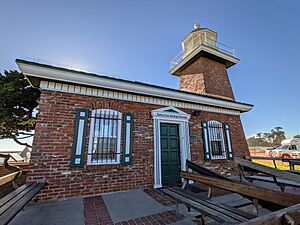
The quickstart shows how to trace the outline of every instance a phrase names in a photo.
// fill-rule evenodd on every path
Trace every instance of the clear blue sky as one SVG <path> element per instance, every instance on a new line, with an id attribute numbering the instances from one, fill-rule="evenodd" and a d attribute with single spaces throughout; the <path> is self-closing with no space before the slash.
<path id="1" fill-rule="evenodd" d="M 269 0 L 246 1 L 232 0 L 207 1 L 203 0 L 189 1 L 148 1 L 144 0 L 134 1 L 61 1 L 55 0 L 47 1 L 14 1 L 1 1 L 0 26 L 1 31 L 0 44 L 0 71 L 13 69 L 17 69 L 14 59 L 19 58 L 34 58 L 66 65 L 123 78 L 176 88 L 179 86 L 177 77 L 173 77 L 168 74 L 169 62 L 177 53 L 180 49 L 182 39 L 193 29 L 193 25 L 196 20 L 200 21 L 201 26 L 210 28 L 218 33 L 220 41 L 234 47 L 241 61 L 229 70 L 230 77 L 237 101 L 255 104 L 253 111 L 242 115 L 245 132 L 249 136 L 261 131 L 268 131 L 276 126 L 283 126 L 288 136 L 300 134 L 300 123 L 299 119 L 300 109 L 300 56 L 300 1 L 294 0 L 287 1 Z M 8 142 L 0 142 L 0 146 L 5 146 Z"/>

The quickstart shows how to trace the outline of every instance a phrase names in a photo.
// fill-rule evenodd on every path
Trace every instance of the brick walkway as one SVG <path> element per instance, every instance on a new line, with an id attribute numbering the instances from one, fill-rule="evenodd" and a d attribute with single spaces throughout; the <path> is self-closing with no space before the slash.
<path id="1" fill-rule="evenodd" d="M 117 223 L 114 225 L 164 225 L 174 223 L 183 219 L 183 217 L 182 215 L 176 216 L 176 214 L 175 210 L 169 210 L 171 211 L 167 211 L 160 213 L 154 214 L 147 216 L 134 219 Z"/>
<path id="2" fill-rule="evenodd" d="M 147 189 L 143 191 L 146 193 L 155 200 L 165 206 L 171 206 L 176 204 L 175 201 L 174 201 L 169 197 L 165 195 L 160 191 L 155 189 Z"/>
<path id="3" fill-rule="evenodd" d="M 109 213 L 103 200 L 101 196 L 94 196 L 92 197 L 88 197 L 84 198 L 84 209 L 85 225 L 113 225 L 113 223 L 110 217 Z"/>
<path id="4" fill-rule="evenodd" d="M 97 196 L 93 197 L 87 197 L 83 199 L 84 205 L 84 209 L 85 225 L 114 225 L 110 216 L 104 201 L 101 196 Z M 164 225 L 173 223 L 181 220 L 184 218 L 182 215 L 176 216 L 175 210 L 170 210 L 159 213 L 153 214 L 146 216 L 116 223 L 115 225 Z M 164 204 L 171 203 L 166 200 L 164 200 Z M 153 192 L 151 192 L 154 196 Z M 156 198 L 159 198 L 156 196 L 155 194 Z"/>

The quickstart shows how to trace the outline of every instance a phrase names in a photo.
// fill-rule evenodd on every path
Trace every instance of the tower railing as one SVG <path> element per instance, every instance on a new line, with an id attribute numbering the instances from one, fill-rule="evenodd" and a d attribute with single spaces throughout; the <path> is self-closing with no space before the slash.
<path id="1" fill-rule="evenodd" d="M 223 43 L 222 43 L 210 38 L 204 33 L 204 34 L 193 35 L 192 39 L 186 48 L 182 50 L 171 60 L 170 65 L 170 69 L 174 68 L 177 64 L 178 64 L 186 57 L 191 53 L 201 46 L 207 46 L 212 48 L 216 50 L 231 56 L 234 57 L 236 56 L 235 51 L 235 49 Z"/>

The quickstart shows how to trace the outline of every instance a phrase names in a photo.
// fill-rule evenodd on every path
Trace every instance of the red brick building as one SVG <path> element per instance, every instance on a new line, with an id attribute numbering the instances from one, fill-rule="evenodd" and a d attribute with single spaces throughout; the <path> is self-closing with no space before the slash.
<path id="1" fill-rule="evenodd" d="M 16 63 L 33 86 L 41 90 L 40 105 L 27 181 L 45 179 L 48 183 L 39 196 L 39 200 L 45 200 L 78 196 L 96 195 L 101 193 L 132 189 L 153 187 L 158 188 L 164 185 L 180 181 L 179 170 L 185 170 L 186 158 L 227 175 L 235 174 L 235 166 L 232 160 L 234 156 L 244 156 L 249 154 L 239 114 L 249 111 L 253 106 L 235 100 L 226 68 L 234 65 L 239 61 L 231 48 L 225 49 L 217 40 L 217 34 L 206 28 L 200 28 L 196 23 L 195 28 L 182 42 L 183 53 L 172 61 L 171 74 L 180 77 L 180 90 L 173 89 L 83 72 L 17 59 Z"/>

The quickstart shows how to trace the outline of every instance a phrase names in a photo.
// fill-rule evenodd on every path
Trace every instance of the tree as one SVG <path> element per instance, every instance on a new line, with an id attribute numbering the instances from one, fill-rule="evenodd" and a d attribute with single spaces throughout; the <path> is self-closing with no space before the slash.
<path id="1" fill-rule="evenodd" d="M 295 135 L 294 138 L 300 138 L 300 135 Z"/>
<path id="2" fill-rule="evenodd" d="M 247 140 L 249 147 L 264 147 L 280 145 L 282 140 L 283 140 L 287 137 L 285 137 L 285 133 L 282 127 L 275 127 L 275 128 L 271 130 L 271 133 L 265 132 L 260 132 L 258 133 L 254 136 L 248 138 Z"/>
<path id="3" fill-rule="evenodd" d="M 256 134 L 258 138 L 261 138 L 263 133 L 260 132 Z"/>
<path id="4" fill-rule="evenodd" d="M 20 145 L 24 145 L 28 147 L 32 147 L 27 143 L 22 142 L 22 138 L 23 139 L 33 136 L 33 131 L 35 127 L 36 121 L 36 112 L 38 105 L 37 101 L 40 95 L 40 91 L 30 86 L 29 82 L 25 78 L 23 74 L 21 74 L 17 71 L 4 71 L 4 75 L 0 73 L 0 139 L 4 139 L 8 138 L 13 140 Z"/>
<path id="5" fill-rule="evenodd" d="M 266 139 L 262 137 L 261 138 L 262 133 L 258 133 L 257 135 L 256 133 L 256 136 L 249 137 L 247 140 L 248 146 L 251 147 L 269 147 L 270 145 L 270 143 L 266 141 Z"/>
<path id="6" fill-rule="evenodd" d="M 276 145 L 280 145 L 282 140 L 286 139 L 285 134 L 285 132 L 284 132 L 282 127 L 275 127 L 275 128 L 271 130 L 271 132 L 270 137 L 271 137 L 273 141 L 273 145 L 276 146 Z"/>

